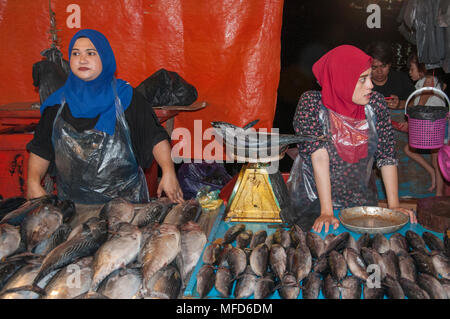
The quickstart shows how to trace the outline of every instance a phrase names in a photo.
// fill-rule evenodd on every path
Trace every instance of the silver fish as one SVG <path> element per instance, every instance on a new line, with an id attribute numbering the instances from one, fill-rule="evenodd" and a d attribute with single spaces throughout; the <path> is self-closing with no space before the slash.
<path id="1" fill-rule="evenodd" d="M 227 255 L 227 259 L 233 278 L 235 278 L 245 271 L 247 267 L 247 257 L 245 252 L 241 249 L 234 247 L 232 247 L 229 251 Z"/>
<path id="2" fill-rule="evenodd" d="M 63 224 L 58 227 L 58 228 L 49 238 L 42 241 L 35 247 L 34 252 L 34 253 L 44 255 L 46 255 L 56 247 L 60 244 L 67 240 L 68 237 L 71 232 L 71 227 L 67 224 Z"/>
<path id="3" fill-rule="evenodd" d="M 140 299 L 141 295 L 142 281 L 142 276 L 140 270 L 135 269 L 126 268 L 128 269 L 120 269 L 115 271 L 108 276 L 99 287 L 98 292 L 107 297 L 111 299 Z"/>
<path id="4" fill-rule="evenodd" d="M 449 279 L 450 281 L 450 258 L 446 257 L 443 253 L 434 253 L 431 258 L 432 262 L 437 273 L 441 275 L 442 278 Z"/>
<path id="5" fill-rule="evenodd" d="M 210 292 L 214 285 L 215 281 L 215 276 L 214 267 L 208 264 L 204 264 L 200 269 L 197 274 L 196 279 L 197 279 L 196 288 L 200 298 L 204 298 Z"/>
<path id="6" fill-rule="evenodd" d="M 259 245 L 252 250 L 250 257 L 250 265 L 254 273 L 259 276 L 264 276 L 265 272 L 266 273 L 268 262 L 269 253 L 269 249 L 265 243 Z"/>
<path id="7" fill-rule="evenodd" d="M 271 248 L 269 256 L 269 262 L 272 270 L 277 278 L 281 279 L 286 271 L 287 259 L 287 255 L 284 247 L 278 244 L 274 244 Z"/>
<path id="8" fill-rule="evenodd" d="M 353 236 L 349 236 L 348 240 L 347 241 L 346 248 L 349 248 L 354 250 L 355 251 L 359 254 L 360 252 L 359 253 L 359 248 L 356 241 Z"/>
<path id="9" fill-rule="evenodd" d="M 120 223 L 131 223 L 135 213 L 133 204 L 127 200 L 122 198 L 115 198 L 110 201 L 104 205 L 100 212 L 99 217 L 108 221 L 108 228 L 111 229 L 116 225 Z"/>
<path id="10" fill-rule="evenodd" d="M 390 248 L 398 255 L 403 253 L 403 254 L 407 253 L 409 248 L 406 240 L 404 236 L 399 233 L 394 233 L 389 239 Z"/>
<path id="11" fill-rule="evenodd" d="M 215 277 L 215 287 L 222 297 L 227 298 L 229 298 L 231 291 L 233 280 L 232 275 L 229 269 L 225 267 L 219 267 L 217 270 Z"/>
<path id="12" fill-rule="evenodd" d="M 146 204 L 138 208 L 135 208 L 135 214 L 131 223 L 139 227 L 143 227 L 149 224 L 154 222 L 161 223 L 164 219 L 172 206 L 172 202 L 167 198 L 162 198 L 155 201 Z"/>
<path id="13" fill-rule="evenodd" d="M 365 263 L 361 256 L 354 250 L 350 248 L 345 248 L 343 251 L 343 255 L 347 264 L 348 267 L 352 274 L 357 277 L 364 281 L 368 279 L 368 275 L 366 271 L 367 268 Z"/>
<path id="14" fill-rule="evenodd" d="M 8 224 L 0 224 L 0 261 L 17 251 L 20 245 L 21 241 L 21 236 L 18 227 L 13 226 Z"/>
<path id="15" fill-rule="evenodd" d="M 152 297 L 158 299 L 175 299 L 179 296 L 181 289 L 182 283 L 180 274 L 177 268 L 169 265 L 157 271 L 149 280 L 147 284 L 147 288 L 146 297 Z"/>
<path id="16" fill-rule="evenodd" d="M 386 269 L 383 258 L 382 257 L 379 253 L 372 248 L 368 248 L 364 247 L 361 250 L 361 254 L 367 266 L 368 265 L 378 265 L 380 273 L 381 279 L 382 281 L 386 275 Z"/>
<path id="17" fill-rule="evenodd" d="M 389 250 L 390 250 L 390 244 L 388 239 L 382 234 L 378 234 L 380 233 L 376 234 L 372 240 L 372 248 L 374 248 L 379 254 L 383 254 Z"/>
<path id="18" fill-rule="evenodd" d="M 200 215 L 202 211 L 201 207 L 199 203 L 196 199 L 190 199 L 181 204 L 178 204 L 172 208 L 164 219 L 163 223 L 177 225 L 181 225 L 187 223 L 188 221 L 192 221 L 196 222 Z"/>
<path id="19" fill-rule="evenodd" d="M 234 291 L 234 295 L 236 299 L 240 299 L 247 298 L 254 294 L 255 287 L 256 285 L 257 277 L 252 270 L 252 269 L 249 264 L 246 269 L 242 275 L 237 279 L 236 284 Z"/>

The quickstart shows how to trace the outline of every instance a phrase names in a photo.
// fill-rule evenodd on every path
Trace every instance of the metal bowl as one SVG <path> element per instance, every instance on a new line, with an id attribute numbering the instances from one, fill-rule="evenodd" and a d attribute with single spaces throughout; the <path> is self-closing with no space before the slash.
<path id="1" fill-rule="evenodd" d="M 380 207 L 364 206 L 347 208 L 340 211 L 339 216 L 340 221 L 343 226 L 351 231 L 359 233 L 367 233 L 371 234 L 380 233 L 391 233 L 400 229 L 409 222 L 409 217 L 403 213 L 389 209 Z"/>

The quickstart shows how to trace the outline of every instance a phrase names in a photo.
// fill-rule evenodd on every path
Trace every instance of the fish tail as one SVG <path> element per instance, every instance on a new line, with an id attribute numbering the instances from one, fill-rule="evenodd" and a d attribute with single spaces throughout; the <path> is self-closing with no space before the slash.
<path id="1" fill-rule="evenodd" d="M 6 290 L 2 292 L 2 294 L 6 294 L 13 293 L 21 291 L 31 291 L 36 293 L 42 296 L 44 296 L 47 294 L 45 290 L 33 284 L 31 285 L 29 285 L 12 288 Z"/>

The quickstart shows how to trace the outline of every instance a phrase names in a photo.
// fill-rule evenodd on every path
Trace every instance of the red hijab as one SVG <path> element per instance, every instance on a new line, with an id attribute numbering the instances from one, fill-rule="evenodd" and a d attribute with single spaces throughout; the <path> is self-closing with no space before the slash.
<path id="1" fill-rule="evenodd" d="M 353 103 L 352 98 L 358 80 L 361 74 L 371 67 L 372 58 L 356 47 L 348 45 L 342 45 L 330 51 L 320 58 L 313 66 L 313 72 L 322 88 L 322 102 L 325 107 L 340 115 L 347 117 L 347 119 L 343 119 L 331 112 L 330 115 L 330 125 L 333 142 L 340 157 L 345 161 L 349 163 L 355 163 L 362 159 L 367 157 L 368 151 L 368 130 L 362 128 L 367 127 L 365 119 L 365 106 Z"/>

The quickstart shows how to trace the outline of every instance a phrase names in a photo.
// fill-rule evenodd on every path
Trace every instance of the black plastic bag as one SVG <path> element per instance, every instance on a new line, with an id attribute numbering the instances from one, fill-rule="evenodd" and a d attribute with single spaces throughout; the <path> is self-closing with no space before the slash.
<path id="1" fill-rule="evenodd" d="M 164 69 L 160 69 L 149 77 L 136 87 L 137 91 L 144 95 L 144 96 L 150 103 L 152 107 L 159 106 L 169 106 L 178 105 L 183 106 L 190 105 L 195 102 L 198 96 L 196 88 L 187 82 L 175 72 L 168 71 Z"/>
<path id="2" fill-rule="evenodd" d="M 439 106 L 424 106 L 418 105 L 416 106 L 411 106 L 407 108 L 407 113 L 409 117 L 414 119 L 434 121 L 445 118 L 447 116 L 448 112 L 448 108 Z"/>

